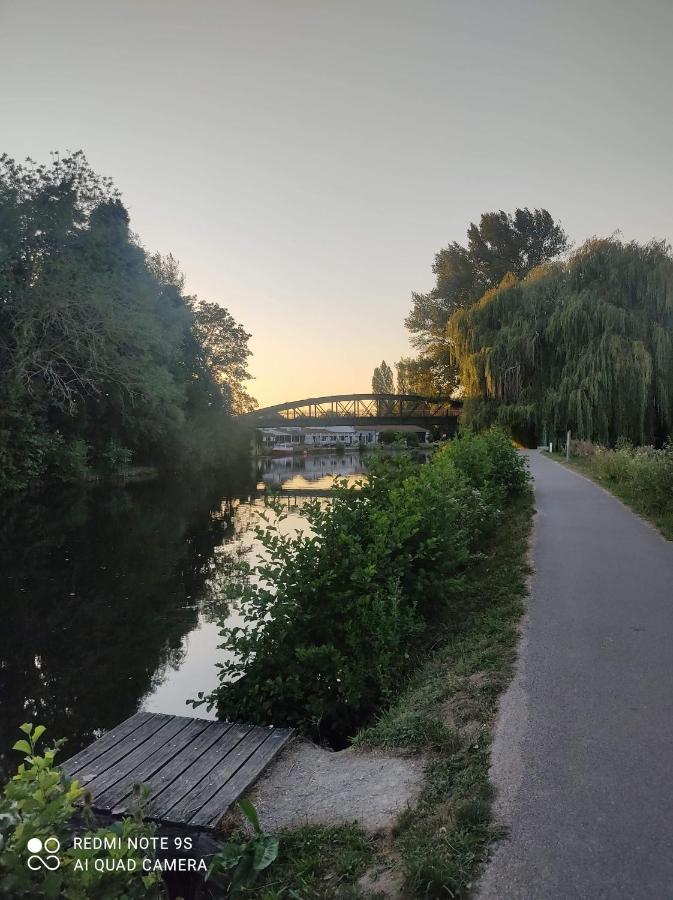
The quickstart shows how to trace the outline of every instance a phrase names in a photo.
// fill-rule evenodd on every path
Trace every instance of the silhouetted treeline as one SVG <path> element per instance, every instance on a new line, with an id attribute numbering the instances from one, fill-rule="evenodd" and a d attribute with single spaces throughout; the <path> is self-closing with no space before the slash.
<path id="1" fill-rule="evenodd" d="M 129 216 L 112 181 L 94 174 L 81 152 L 62 159 L 55 155 L 49 165 L 19 164 L 5 155 L 0 158 L 0 489 L 22 488 L 44 476 L 73 481 L 95 470 L 116 471 L 132 463 L 175 468 L 211 466 L 223 462 L 241 442 L 231 414 L 255 406 L 242 385 L 247 378 L 248 334 L 223 307 L 188 296 L 175 259 L 147 253 L 129 227 Z"/>

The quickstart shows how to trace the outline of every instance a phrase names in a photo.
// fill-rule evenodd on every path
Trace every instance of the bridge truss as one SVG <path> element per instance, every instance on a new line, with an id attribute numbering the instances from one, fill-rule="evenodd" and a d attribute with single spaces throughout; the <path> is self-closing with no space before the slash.
<path id="1" fill-rule="evenodd" d="M 434 425 L 447 426 L 454 431 L 461 407 L 460 403 L 450 398 L 427 398 L 415 395 L 375 394 L 351 394 L 302 399 L 264 408 L 239 416 L 240 420 L 253 427 L 303 426 L 356 425 L 365 426 L 405 424 L 415 425 L 424 428 Z"/>

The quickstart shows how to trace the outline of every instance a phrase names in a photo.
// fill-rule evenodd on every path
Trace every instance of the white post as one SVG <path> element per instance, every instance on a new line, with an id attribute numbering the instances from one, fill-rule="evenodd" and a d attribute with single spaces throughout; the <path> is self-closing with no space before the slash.
<path id="1" fill-rule="evenodd" d="M 571 432 L 569 428 L 567 432 L 566 445 L 566 460 L 569 461 L 570 457 L 570 450 Z"/>
<path id="2" fill-rule="evenodd" d="M 549 447 L 549 451 L 550 455 L 552 454 L 553 450 L 553 445 L 551 441 L 550 440 Z"/>

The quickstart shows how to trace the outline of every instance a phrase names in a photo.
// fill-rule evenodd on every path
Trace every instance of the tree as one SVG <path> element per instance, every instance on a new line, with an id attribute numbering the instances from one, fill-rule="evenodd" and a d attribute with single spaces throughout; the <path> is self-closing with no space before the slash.
<path id="1" fill-rule="evenodd" d="M 621 436 L 636 442 L 663 442 L 673 429 L 673 316 L 669 300 L 673 274 L 673 256 L 664 242 L 641 245 L 611 239 L 589 241 L 565 263 L 546 263 L 521 280 L 510 276 L 477 303 L 455 313 L 448 325 L 465 393 L 465 416 L 478 426 L 495 422 L 508 426 L 526 441 L 563 439 L 568 428 L 578 437 L 612 445 Z"/>
<path id="2" fill-rule="evenodd" d="M 75 441 L 89 455 L 88 443 L 100 457 L 110 442 L 132 449 L 137 461 L 172 463 L 203 458 L 192 444 L 197 431 L 205 447 L 209 430 L 218 437 L 212 443 L 212 460 L 220 451 L 223 432 L 235 433 L 230 413 L 248 409 L 253 402 L 242 385 L 247 378 L 248 335 L 223 307 L 187 296 L 177 262 L 172 257 L 148 256 L 130 229 L 129 215 L 111 181 L 92 172 L 81 152 L 62 158 L 55 154 L 50 165 L 20 164 L 6 156 L 0 157 L 0 486 L 22 487 L 56 461 L 53 451 Z"/>
<path id="3" fill-rule="evenodd" d="M 419 349 L 421 357 L 433 360 L 433 369 L 440 381 L 434 392 L 450 393 L 458 387 L 458 370 L 447 331 L 448 321 L 455 312 L 474 303 L 488 290 L 498 285 L 509 272 L 520 278 L 537 266 L 556 257 L 569 248 L 569 241 L 565 231 L 545 209 L 516 209 L 514 215 L 501 211 L 482 214 L 479 224 L 471 223 L 467 232 L 467 246 L 454 242 L 436 254 L 433 269 L 436 280 L 435 286 L 428 294 L 412 293 L 412 310 L 405 321 L 414 345 Z"/>
<path id="4" fill-rule="evenodd" d="M 438 396 L 450 396 L 456 387 L 453 379 L 445 380 L 446 368 L 437 362 L 435 358 L 429 355 L 422 355 L 416 358 L 408 357 L 403 358 L 396 363 L 398 393 L 414 394 L 427 397 Z"/>
<path id="5" fill-rule="evenodd" d="M 218 304 L 195 300 L 191 305 L 194 321 L 194 330 L 201 353 L 201 362 L 221 391 L 228 410 L 235 413 L 249 412 L 256 408 L 256 401 L 248 394 L 242 384 L 251 377 L 247 368 L 247 361 L 251 353 L 248 347 L 249 334 L 238 324 L 227 310 Z"/>
<path id="6" fill-rule="evenodd" d="M 394 393 L 394 378 L 392 369 L 387 364 L 384 359 L 380 366 L 375 367 L 372 379 L 372 392 L 377 393 L 390 394 Z"/>

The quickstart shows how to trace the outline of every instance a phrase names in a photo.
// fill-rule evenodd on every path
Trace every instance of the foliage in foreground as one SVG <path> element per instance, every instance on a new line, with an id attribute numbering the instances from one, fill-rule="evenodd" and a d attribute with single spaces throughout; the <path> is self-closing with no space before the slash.
<path id="1" fill-rule="evenodd" d="M 507 426 L 528 442 L 564 440 L 567 428 L 576 436 L 612 446 L 621 434 L 635 443 L 661 443 L 673 428 L 673 257 L 667 245 L 654 242 L 644 246 L 612 239 L 588 241 L 565 263 L 554 263 L 538 268 L 521 281 L 510 275 L 475 304 L 454 314 L 449 323 L 449 334 L 459 366 L 467 416 L 480 426 L 494 421 Z"/>
<path id="2" fill-rule="evenodd" d="M 337 897 L 341 900 L 362 897 L 361 891 L 354 885 L 375 857 L 377 840 L 355 825 L 337 826 L 307 826 L 284 834 L 277 864 L 265 874 L 256 891 L 259 900 L 330 900 Z"/>
<path id="3" fill-rule="evenodd" d="M 77 861 L 84 862 L 93 853 L 69 846 L 68 824 L 85 792 L 77 782 L 68 778 L 54 763 L 59 744 L 47 749 L 40 755 L 36 749 L 45 728 L 26 723 L 20 727 L 25 736 L 13 748 L 26 755 L 16 774 L 6 785 L 0 804 L 0 896 L 10 898 L 66 898 L 70 900 L 115 900 L 121 896 L 132 898 L 164 897 L 162 878 L 156 872 L 143 872 L 140 852 L 128 849 L 128 838 L 153 837 L 156 826 L 143 822 L 140 805 L 135 814 L 112 826 L 91 833 L 94 837 L 122 839 L 122 848 L 109 851 L 109 856 L 125 865 L 131 860 L 135 860 L 136 872 L 100 870 L 92 866 L 76 869 Z M 32 852 L 28 849 L 29 840 L 38 839 L 45 847 L 44 857 L 52 844 L 47 841 L 54 838 L 58 839 L 60 866 L 52 871 L 38 864 L 35 872 L 26 864 Z"/>
<path id="4" fill-rule="evenodd" d="M 152 865 L 156 857 L 152 849 L 136 850 L 140 838 L 150 840 L 157 834 L 157 825 L 143 821 L 143 813 L 149 794 L 147 786 L 137 786 L 133 813 L 110 826 L 86 831 L 81 837 L 115 841 L 101 852 L 92 841 L 91 848 L 74 847 L 70 825 L 82 802 L 85 817 L 93 821 L 93 814 L 87 806 L 87 794 L 77 781 L 68 777 L 54 762 L 61 741 L 39 755 L 37 747 L 46 729 L 26 722 L 21 727 L 24 737 L 16 742 L 13 749 L 24 754 L 24 761 L 5 787 L 0 803 L 0 898 L 65 898 L 69 900 L 109 900 L 169 897 L 169 889 L 159 871 L 143 868 L 143 861 L 149 859 Z M 205 877 L 210 897 L 236 897 L 252 889 L 260 874 L 276 860 L 279 849 L 278 837 L 263 832 L 254 805 L 243 799 L 238 805 L 253 828 L 252 837 L 227 842 L 213 857 Z M 36 860 L 33 866 L 28 864 L 31 857 Z"/>
<path id="5" fill-rule="evenodd" d="M 523 462 L 504 433 L 495 429 L 480 435 L 468 434 L 442 448 L 427 465 L 417 465 L 407 456 L 373 459 L 367 482 L 358 489 L 342 487 L 331 505 L 308 503 L 304 510 L 310 532 L 282 536 L 275 524 L 257 530 L 266 552 L 243 591 L 240 604 L 247 627 L 223 631 L 227 660 L 222 664 L 219 689 L 201 701 L 216 704 L 221 717 L 246 721 L 292 724 L 315 738 L 338 745 L 355 732 L 395 695 L 436 622 L 451 620 L 464 583 L 465 572 L 477 556 L 481 540 L 496 526 L 507 497 L 524 487 L 527 476 Z"/>
<path id="6" fill-rule="evenodd" d="M 132 456 L 140 464 L 203 465 L 215 462 L 234 435 L 230 412 L 249 409 L 251 402 L 242 385 L 247 376 L 248 335 L 224 307 L 188 296 L 175 259 L 147 253 L 131 230 L 129 216 L 112 182 L 93 173 L 81 151 L 62 158 L 55 155 L 50 165 L 22 164 L 0 155 L 0 489 L 21 489 L 37 478 L 53 475 L 65 481 L 89 476 L 91 465 L 105 472 L 122 470 Z"/>
<path id="7" fill-rule="evenodd" d="M 253 887 L 261 873 L 275 862 L 279 851 L 279 838 L 275 835 L 265 834 L 261 827 L 256 809 L 250 801 L 244 799 L 239 802 L 239 807 L 253 829 L 252 837 L 241 842 L 232 841 L 227 843 L 220 852 L 215 855 L 208 870 L 207 877 L 209 879 L 221 873 L 230 874 L 226 889 L 227 897 L 237 897 L 243 891 Z"/>

